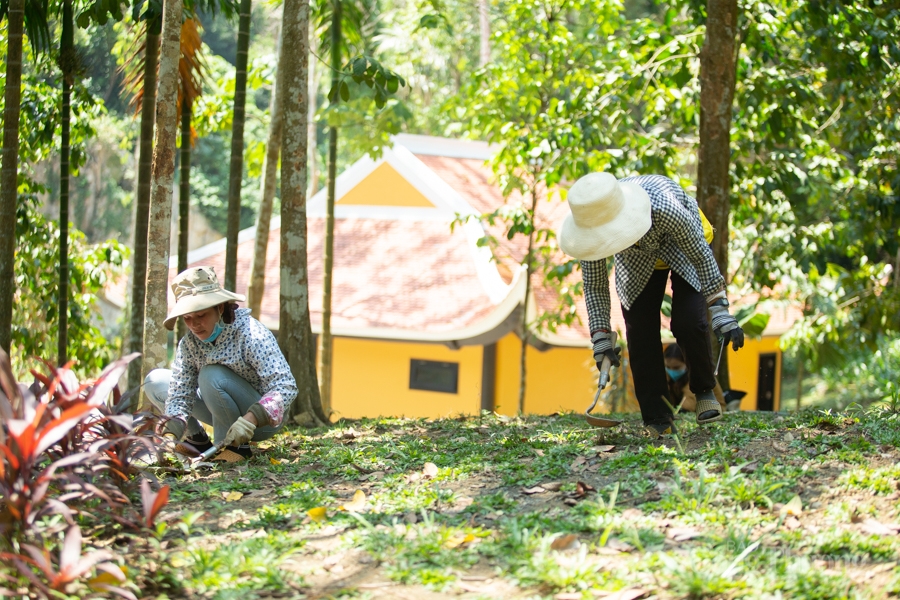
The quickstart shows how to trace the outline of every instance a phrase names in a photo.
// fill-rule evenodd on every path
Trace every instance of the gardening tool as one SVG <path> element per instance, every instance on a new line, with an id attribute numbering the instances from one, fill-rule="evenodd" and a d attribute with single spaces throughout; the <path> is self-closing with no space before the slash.
<path id="1" fill-rule="evenodd" d="M 202 453 L 198 456 L 192 459 L 192 464 L 197 464 L 201 462 L 206 461 L 219 452 L 220 448 L 219 445 L 214 445 Z"/>
<path id="2" fill-rule="evenodd" d="M 590 414 L 597 404 L 602 390 L 609 381 L 609 372 L 612 365 L 609 357 L 604 356 L 600 366 L 600 372 L 598 389 L 591 404 L 584 413 L 584 416 L 589 425 L 602 428 L 610 428 L 621 424 L 621 421 L 595 416 Z M 614 349 L 617 337 L 615 331 L 611 335 L 611 342 Z"/>
<path id="3" fill-rule="evenodd" d="M 720 365 L 724 349 L 728 342 L 724 340 L 720 344 L 720 350 L 719 354 L 714 373 L 714 376 L 718 376 L 719 367 Z"/>

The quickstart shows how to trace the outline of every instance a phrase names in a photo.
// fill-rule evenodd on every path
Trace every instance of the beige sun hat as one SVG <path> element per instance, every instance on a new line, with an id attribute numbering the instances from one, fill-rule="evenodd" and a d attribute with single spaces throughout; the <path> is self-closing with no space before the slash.
<path id="1" fill-rule="evenodd" d="M 636 243 L 651 228 L 651 215 L 650 198 L 646 191 L 635 183 L 618 181 L 611 173 L 592 173 L 578 179 L 568 192 L 567 199 L 570 211 L 562 221 L 558 231 L 559 247 L 568 255 L 580 260 L 598 260 L 612 256 Z"/>
<path id="2" fill-rule="evenodd" d="M 172 290 L 176 300 L 175 305 L 164 322 L 164 326 L 169 330 L 173 330 L 177 318 L 190 313 L 200 311 L 230 301 L 245 302 L 244 296 L 223 289 L 212 266 L 199 266 L 187 269 L 176 276 L 171 285 Z"/>

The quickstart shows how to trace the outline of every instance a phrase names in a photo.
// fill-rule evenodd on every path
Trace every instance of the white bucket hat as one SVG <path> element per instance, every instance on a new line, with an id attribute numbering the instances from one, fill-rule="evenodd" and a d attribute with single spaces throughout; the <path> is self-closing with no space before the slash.
<path id="1" fill-rule="evenodd" d="M 229 301 L 245 302 L 245 296 L 224 290 L 219 283 L 213 267 L 209 266 L 199 266 L 190 268 L 177 275 L 170 286 L 177 301 L 164 322 L 165 329 L 172 330 L 178 317 L 191 313 L 207 309 Z"/>
<path id="2" fill-rule="evenodd" d="M 580 178 L 570 189 L 567 196 L 570 212 L 562 221 L 557 233 L 560 248 L 568 255 L 580 260 L 598 260 L 612 256 L 636 243 L 651 228 L 651 215 L 650 198 L 646 191 L 635 183 L 618 181 L 611 173 L 592 173 Z"/>

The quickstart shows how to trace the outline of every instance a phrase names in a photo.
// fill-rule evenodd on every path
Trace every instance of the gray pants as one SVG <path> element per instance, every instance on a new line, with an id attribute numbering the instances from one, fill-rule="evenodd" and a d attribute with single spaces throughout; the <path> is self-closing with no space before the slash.
<path id="1" fill-rule="evenodd" d="M 201 422 L 212 426 L 214 431 L 213 442 L 218 443 L 224 439 L 230 426 L 246 413 L 250 406 L 258 402 L 261 396 L 248 382 L 226 367 L 220 365 L 210 364 L 201 368 L 198 378 L 198 396 L 194 403 L 192 413 L 187 424 L 186 435 L 191 436 L 198 433 L 202 430 Z M 165 414 L 165 408 L 172 371 L 167 369 L 155 369 L 148 374 L 144 382 L 144 391 L 152 404 L 159 410 L 161 414 Z M 283 424 L 278 427 L 266 426 L 257 426 L 252 441 L 261 441 L 270 438 L 282 428 Z"/>

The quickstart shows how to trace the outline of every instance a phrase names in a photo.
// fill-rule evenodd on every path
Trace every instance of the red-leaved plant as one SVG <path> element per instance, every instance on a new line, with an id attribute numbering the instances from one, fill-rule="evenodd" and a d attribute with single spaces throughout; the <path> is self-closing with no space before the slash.
<path id="1" fill-rule="evenodd" d="M 29 530 L 41 516 L 55 512 L 62 513 L 71 524 L 71 512 L 65 501 L 95 496 L 112 503 L 111 498 L 93 483 L 77 478 L 77 468 L 85 469 L 102 458 L 95 448 L 85 445 L 82 424 L 103 419 L 107 400 L 134 354 L 110 364 L 95 381 L 79 384 L 68 366 L 56 369 L 52 379 L 34 372 L 40 388 L 25 388 L 15 384 L 11 372 L 6 372 L 0 379 L 3 388 L 0 394 L 0 414 L 6 430 L 0 445 L 0 495 L 4 500 L 0 513 L 0 533 L 10 529 Z M 58 498 L 48 497 L 49 486 L 61 476 L 74 484 L 74 490 Z M 0 361 L 0 370 L 4 370 L 4 361 Z"/>
<path id="2" fill-rule="evenodd" d="M 11 561 L 26 578 L 48 597 L 54 597 L 51 591 L 64 592 L 67 587 L 91 571 L 94 567 L 111 575 L 116 580 L 123 583 L 127 577 L 117 565 L 107 561 L 113 557 L 112 553 L 104 550 L 92 552 L 82 557 L 82 535 L 78 526 L 71 526 L 67 531 L 64 542 L 60 549 L 57 567 L 54 567 L 50 554 L 46 549 L 23 543 L 21 548 L 29 555 L 15 554 L 0 554 L 3 559 Z M 120 587 L 107 584 L 100 584 L 103 590 L 111 592 L 125 598 L 136 599 L 133 593 Z M 29 565 L 36 567 L 45 578 L 45 582 L 41 580 Z"/>

